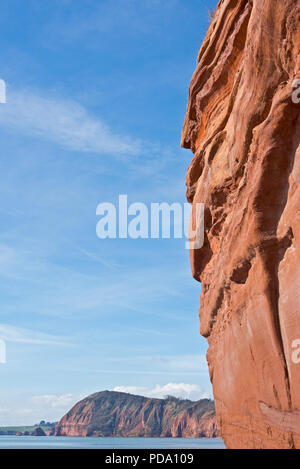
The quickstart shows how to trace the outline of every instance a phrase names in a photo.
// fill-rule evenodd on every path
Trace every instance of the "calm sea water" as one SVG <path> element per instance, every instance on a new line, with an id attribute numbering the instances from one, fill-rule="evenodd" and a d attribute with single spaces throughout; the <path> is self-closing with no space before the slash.
<path id="1" fill-rule="evenodd" d="M 172 449 L 222 449 L 226 447 L 221 439 L 208 439 L 204 438 L 198 439 L 172 438 L 107 438 L 55 437 L 51 436 L 47 437 L 19 436 L 6 436 L 0 435 L 0 449 L 102 449 L 157 449 L 161 448 Z"/>

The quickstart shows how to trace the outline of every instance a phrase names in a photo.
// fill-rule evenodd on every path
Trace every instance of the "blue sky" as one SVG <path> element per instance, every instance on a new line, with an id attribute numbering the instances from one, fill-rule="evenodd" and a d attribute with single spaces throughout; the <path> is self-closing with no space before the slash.
<path id="1" fill-rule="evenodd" d="M 168 393 L 196 398 L 212 394 L 205 362 L 206 342 L 199 334 L 198 308 L 201 287 L 191 278 L 185 239 L 113 239 L 99 240 L 96 235 L 96 206 L 102 202 L 116 202 L 119 194 L 128 194 L 128 202 L 185 202 L 185 173 L 192 156 L 191 152 L 180 149 L 180 135 L 186 107 L 189 82 L 196 64 L 197 53 L 208 26 L 208 9 L 215 6 L 215 0 L 54 0 L 50 2 L 6 0 L 1 3 L 0 27 L 1 68 L 0 77 L 7 83 L 7 104 L 0 104 L 1 169 L 0 174 L 0 303 L 1 307 L 0 336 L 7 344 L 7 364 L 0 364 L 0 425 L 31 424 L 41 419 L 52 420 L 60 418 L 69 407 L 81 397 L 105 389 L 118 389 L 161 397 Z"/>

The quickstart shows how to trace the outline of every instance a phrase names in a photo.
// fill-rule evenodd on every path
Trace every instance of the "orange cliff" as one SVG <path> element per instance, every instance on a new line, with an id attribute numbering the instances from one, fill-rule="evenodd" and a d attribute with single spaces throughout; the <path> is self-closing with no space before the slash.
<path id="1" fill-rule="evenodd" d="M 203 437 L 210 438 L 219 437 L 219 432 L 216 422 L 214 404 L 212 400 L 204 399 L 195 402 L 188 400 L 182 400 L 171 397 L 164 399 L 149 398 L 121 392 L 103 391 L 89 396 L 76 404 L 60 421 L 57 425 L 55 431 L 55 436 L 70 436 L 127 437 L 173 437 L 196 438 Z"/>
<path id="2" fill-rule="evenodd" d="M 188 106 L 182 134 L 182 146 L 193 150 L 194 156 L 187 173 L 187 199 L 194 204 L 205 203 L 205 238 L 203 248 L 189 251 L 193 275 L 202 285 L 199 315 L 202 335 L 207 338 L 209 345 L 207 357 L 214 394 L 218 423 L 227 448 L 300 448 L 300 364 L 294 349 L 300 336 L 300 82 L 298 94 L 295 88 L 300 77 L 300 0 L 221 0 L 198 55 L 198 64 L 190 85 Z"/>

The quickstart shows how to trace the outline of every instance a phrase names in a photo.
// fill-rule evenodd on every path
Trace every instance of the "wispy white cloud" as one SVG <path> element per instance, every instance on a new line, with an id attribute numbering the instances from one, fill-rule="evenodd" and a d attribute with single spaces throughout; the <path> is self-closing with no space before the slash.
<path id="1" fill-rule="evenodd" d="M 45 406 L 50 407 L 56 409 L 56 408 L 60 409 L 69 410 L 79 399 L 79 397 L 72 394 L 54 395 L 56 394 L 44 394 L 46 395 L 33 396 L 32 399 L 33 404 Z"/>
<path id="2" fill-rule="evenodd" d="M 157 275 L 157 269 L 152 267 L 133 270 L 121 268 L 116 279 L 115 272 L 118 267 L 117 263 L 112 261 L 112 266 L 105 274 L 101 273 L 101 283 L 98 275 L 87 273 L 53 263 L 46 258 L 46 254 L 38 252 L 38 241 L 36 244 L 25 249 L 8 244 L 0 243 L 0 252 L 4 253 L 0 260 L 0 277 L 6 281 L 21 282 L 22 291 L 15 292 L 15 284 L 9 283 L 7 289 L 15 294 L 14 309 L 33 310 L 46 314 L 64 317 L 69 314 L 81 314 L 85 311 L 109 311 L 124 308 L 133 312 L 161 316 L 161 310 L 153 310 L 153 308 L 147 308 L 147 299 L 158 303 L 167 298 L 183 298 L 189 281 L 189 276 L 185 277 L 176 265 L 171 272 L 167 269 L 160 269 L 160 276 L 165 279 L 164 283 Z M 80 252 L 89 258 L 96 260 L 108 267 L 109 263 L 100 256 L 85 249 L 78 248 Z M 40 286 L 33 297 L 28 287 L 24 288 L 24 280 L 28 284 Z M 179 320 L 185 320 L 184 316 L 165 311 L 164 316 Z M 174 290 L 174 283 L 178 285 Z"/>
<path id="3" fill-rule="evenodd" d="M 165 2 L 161 0 L 143 0 L 143 2 L 136 0 L 128 0 L 124 9 L 123 0 L 106 0 L 104 1 L 93 1 L 89 2 L 89 8 L 87 14 L 76 7 L 72 9 L 72 13 L 68 18 L 64 18 L 64 23 L 57 22 L 57 17 L 54 24 L 48 24 L 48 33 L 56 32 L 55 38 L 64 39 L 68 41 L 81 38 L 89 33 L 103 33 L 117 29 L 119 35 L 123 30 L 128 34 L 128 24 L 130 24 L 130 35 L 135 33 L 157 35 L 162 31 L 164 25 L 163 21 L 157 21 L 158 10 L 161 18 L 170 16 L 173 8 L 178 4 L 178 0 L 169 0 Z M 54 37 L 51 37 L 52 42 Z"/>
<path id="4" fill-rule="evenodd" d="M 101 116 L 92 114 L 89 110 L 75 100 L 62 97 L 50 91 L 45 91 L 26 89 L 17 90 L 12 87 L 8 86 L 6 105 L 0 106 L 0 128 L 12 133 L 51 142 L 65 149 L 77 152 L 94 154 L 104 156 L 112 156 L 114 161 L 125 163 L 128 174 L 133 180 L 155 174 L 158 181 L 161 176 L 162 169 L 174 159 L 174 151 L 158 142 L 149 141 L 127 134 L 126 130 L 121 133 L 111 128 Z M 141 157 L 144 158 L 141 165 Z"/>
<path id="5" fill-rule="evenodd" d="M 205 384 L 205 389 L 207 389 L 208 379 L 208 367 L 205 355 L 165 355 L 156 355 L 152 356 L 141 353 L 134 356 L 109 357 L 111 358 L 106 359 L 107 365 L 106 369 L 102 368 L 90 370 L 85 370 L 85 372 L 102 374 L 137 375 L 170 376 L 169 380 L 181 378 L 184 376 L 189 380 L 193 376 L 203 379 L 204 376 L 207 381 Z M 117 369 L 115 367 L 116 363 L 119 365 Z"/>
<path id="6" fill-rule="evenodd" d="M 126 155 L 134 155 L 140 152 L 141 142 L 128 136 L 115 133 L 101 118 L 93 116 L 81 105 L 74 101 L 42 94 L 31 90 L 15 90 L 8 87 L 7 96 L 7 103 L 0 108 L 0 126 L 7 129 L 16 130 L 24 134 L 49 140 L 74 151 L 89 152 L 119 156 Z"/>
<path id="7" fill-rule="evenodd" d="M 31 396 L 21 395 L 14 395 L 13 406 L 11 402 L 5 402 L 6 405 L 0 408 L 0 415 L 1 425 L 5 426 L 12 425 L 32 425 L 38 423 L 42 420 L 51 421 L 58 421 L 73 405 L 84 397 L 84 395 L 78 394 L 45 394 L 43 395 L 35 395 Z"/>
<path id="8" fill-rule="evenodd" d="M 88 258 L 100 263 L 106 267 L 112 270 L 118 270 L 118 267 L 112 262 L 108 262 L 98 255 L 96 255 L 93 253 L 85 249 L 81 248 L 78 247 L 78 250 Z"/>
<path id="9" fill-rule="evenodd" d="M 175 383 L 171 382 L 164 385 L 160 385 L 158 384 L 152 388 L 137 386 L 118 386 L 114 387 L 114 391 L 131 393 L 132 394 L 142 395 L 148 397 L 159 398 L 163 398 L 170 395 L 180 398 L 193 400 L 197 400 L 205 398 L 211 398 L 211 395 L 203 390 L 200 386 L 196 384 L 180 383 Z"/>
<path id="10" fill-rule="evenodd" d="M 5 270 L 7 266 L 16 266 L 18 263 L 18 257 L 16 251 L 11 247 L 5 244 L 0 244 L 0 270 L 4 269 Z"/>
<path id="11" fill-rule="evenodd" d="M 197 372 L 203 371 L 207 372 L 207 363 L 205 355 L 200 354 L 198 355 L 157 355 L 152 357 L 153 361 L 166 367 L 170 370 L 176 370 L 180 371 L 180 370 L 188 372 L 189 371 L 199 371 Z"/>
<path id="12" fill-rule="evenodd" d="M 172 372 L 176 371 L 180 372 L 184 371 L 187 372 L 194 371 L 198 373 L 204 370 L 207 373 L 207 362 L 206 358 L 204 354 L 195 354 L 193 355 L 156 355 L 150 356 L 142 355 L 135 357 L 130 357 L 112 358 L 111 361 L 128 362 L 136 362 L 140 361 L 144 363 L 150 363 L 155 365 L 157 369 L 164 369 L 167 371 Z"/>
<path id="13" fill-rule="evenodd" d="M 0 324 L 0 339 L 10 342 L 29 344 L 40 345 L 70 345 L 69 339 L 65 338 L 56 336 L 28 329 L 13 326 L 6 324 Z"/>

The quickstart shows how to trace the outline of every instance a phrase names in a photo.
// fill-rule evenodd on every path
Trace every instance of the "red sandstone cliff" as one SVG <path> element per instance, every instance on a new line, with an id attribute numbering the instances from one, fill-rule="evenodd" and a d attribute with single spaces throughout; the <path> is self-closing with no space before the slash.
<path id="1" fill-rule="evenodd" d="M 155 399 L 118 392 L 104 391 L 92 395 L 77 403 L 61 420 L 57 425 L 55 433 L 58 436 L 89 436 L 112 437 L 202 437 L 213 438 L 219 436 L 216 421 L 213 401 L 205 399 L 195 402 L 173 398 L 161 399 Z"/>
<path id="2" fill-rule="evenodd" d="M 193 276 L 202 283 L 200 314 L 201 332 L 210 343 L 207 356 L 213 388 L 218 422 L 227 448 L 300 448 L 300 363 L 292 359 L 292 346 L 300 336 L 300 105 L 292 96 L 295 80 L 300 78 L 300 0 L 221 0 L 198 56 L 198 64 L 190 85 L 188 108 L 182 135 L 182 146 L 192 149 L 194 156 L 186 177 L 188 201 L 205 203 L 205 241 L 203 247 L 190 253 Z"/>

